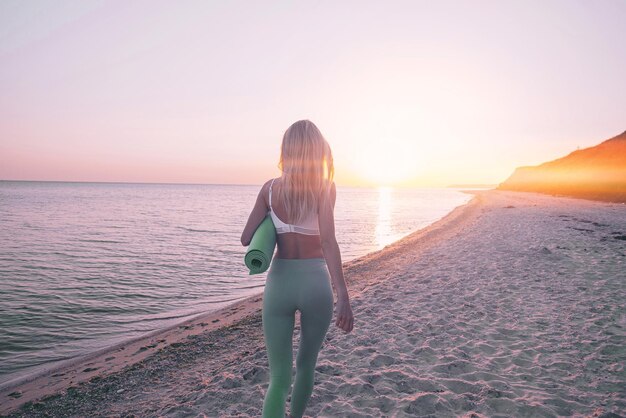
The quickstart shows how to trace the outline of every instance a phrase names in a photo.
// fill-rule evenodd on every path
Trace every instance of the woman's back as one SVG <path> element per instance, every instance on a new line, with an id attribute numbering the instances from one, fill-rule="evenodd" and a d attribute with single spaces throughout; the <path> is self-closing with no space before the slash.
<path id="1" fill-rule="evenodd" d="M 324 258 L 319 233 L 315 235 L 295 232 L 277 233 L 277 247 L 276 258 L 291 259 Z M 282 178 L 279 177 L 271 181 L 267 191 L 266 200 L 269 206 L 271 197 L 271 208 L 274 213 L 274 219 L 278 218 L 279 222 L 281 221 L 286 224 L 292 224 L 281 196 Z"/>

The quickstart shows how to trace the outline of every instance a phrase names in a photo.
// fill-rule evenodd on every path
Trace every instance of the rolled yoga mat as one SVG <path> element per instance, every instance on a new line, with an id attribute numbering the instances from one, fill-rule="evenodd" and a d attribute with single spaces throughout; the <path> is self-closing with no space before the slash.
<path id="1" fill-rule="evenodd" d="M 276 244 L 276 230 L 270 216 L 266 216 L 255 232 L 252 238 L 244 259 L 246 265 L 250 271 L 250 275 L 258 274 L 264 272 L 269 268 Z"/>

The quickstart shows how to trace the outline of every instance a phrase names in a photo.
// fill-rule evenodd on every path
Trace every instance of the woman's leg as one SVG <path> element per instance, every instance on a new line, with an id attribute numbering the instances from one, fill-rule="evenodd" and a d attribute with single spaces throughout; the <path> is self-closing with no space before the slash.
<path id="1" fill-rule="evenodd" d="M 317 362 L 318 354 L 332 319 L 333 311 L 333 297 L 332 288 L 326 267 L 323 263 L 319 271 L 313 272 L 302 281 L 303 285 L 299 303 L 301 328 L 300 340 L 296 362 L 296 376 L 291 398 L 291 415 L 295 418 L 302 417 L 309 399 L 313 391 L 315 366 Z"/>
<path id="2" fill-rule="evenodd" d="M 295 315 L 295 294 L 290 294 L 290 287 L 283 276 L 278 271 L 268 273 L 264 294 L 262 316 L 262 321 L 270 372 L 269 385 L 264 400 L 262 414 L 263 418 L 285 418 L 285 404 L 291 384 L 292 368 L 293 364 L 292 343 Z"/>

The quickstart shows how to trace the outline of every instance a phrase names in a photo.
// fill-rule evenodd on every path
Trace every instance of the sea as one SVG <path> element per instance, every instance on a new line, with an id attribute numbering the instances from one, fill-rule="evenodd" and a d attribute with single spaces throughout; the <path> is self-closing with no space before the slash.
<path id="1" fill-rule="evenodd" d="M 240 237 L 261 185 L 114 183 L 0 181 L 0 385 L 48 367 L 184 321 L 194 316 L 219 309 L 254 294 L 263 292 L 266 274 L 249 275 L 243 261 L 246 250 L 240 243 Z M 468 202 L 472 197 L 460 189 L 444 188 L 363 188 L 338 186 L 335 213 L 336 235 L 344 262 L 366 255 L 438 220 L 455 208 Z"/>

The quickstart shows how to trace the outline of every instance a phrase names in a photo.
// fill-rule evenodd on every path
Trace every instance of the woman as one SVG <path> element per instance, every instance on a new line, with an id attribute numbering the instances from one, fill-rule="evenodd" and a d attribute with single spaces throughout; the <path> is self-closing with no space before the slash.
<path id="1" fill-rule="evenodd" d="M 269 212 L 277 231 L 277 248 L 267 276 L 263 299 L 262 322 L 270 369 L 270 381 L 263 405 L 263 418 L 284 418 L 285 403 L 292 380 L 292 337 L 296 310 L 300 311 L 300 341 L 296 361 L 296 375 L 291 400 L 289 417 L 302 417 L 313 389 L 315 368 L 319 351 L 331 321 L 333 312 L 333 298 L 331 279 L 337 295 L 335 325 L 349 333 L 353 328 L 353 316 L 343 275 L 340 251 L 335 237 L 334 220 L 334 209 L 336 190 L 333 180 L 334 168 L 330 147 L 316 126 L 308 120 L 300 120 L 291 125 L 284 133 L 279 164 L 283 176 L 268 181 L 262 186 L 241 237 L 242 245 L 248 246 L 256 229 Z"/>

